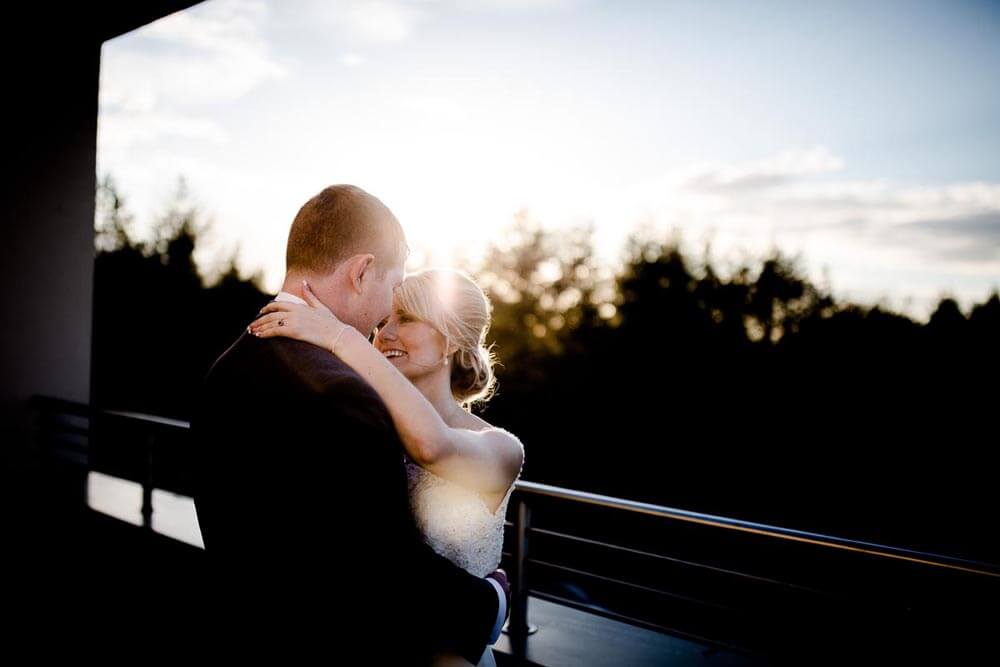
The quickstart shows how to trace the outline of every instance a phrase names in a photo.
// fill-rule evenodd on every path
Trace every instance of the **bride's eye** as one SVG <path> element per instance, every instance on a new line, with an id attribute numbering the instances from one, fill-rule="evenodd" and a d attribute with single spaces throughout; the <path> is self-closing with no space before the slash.
<path id="1" fill-rule="evenodd" d="M 389 320 L 388 316 L 378 324 L 376 326 L 376 330 L 380 330 L 386 326 Z"/>

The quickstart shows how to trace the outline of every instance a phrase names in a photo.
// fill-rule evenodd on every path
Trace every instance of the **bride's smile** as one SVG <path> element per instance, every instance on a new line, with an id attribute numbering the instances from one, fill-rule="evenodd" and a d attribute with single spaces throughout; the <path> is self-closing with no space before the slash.
<path id="1" fill-rule="evenodd" d="M 445 367 L 445 340 L 443 335 L 433 326 L 401 308 L 396 308 L 378 329 L 374 342 L 375 347 L 406 376 L 412 380 Z"/>

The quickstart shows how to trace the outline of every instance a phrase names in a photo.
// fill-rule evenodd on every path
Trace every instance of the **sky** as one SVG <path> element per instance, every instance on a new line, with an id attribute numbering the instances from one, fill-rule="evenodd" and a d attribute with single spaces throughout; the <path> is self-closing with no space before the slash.
<path id="1" fill-rule="evenodd" d="M 954 296 L 966 310 L 1000 285 L 1000 3 L 963 1 L 647 2 L 580 0 L 210 0 L 104 43 L 102 50 L 97 172 L 114 178 L 143 236 L 163 211 L 181 176 L 214 227 L 195 257 L 205 267 L 236 251 L 244 274 L 262 270 L 268 291 L 280 288 L 288 226 L 301 204 L 328 184 L 353 182 L 377 196 L 393 210 L 405 228 L 417 264 L 452 264 L 457 254 L 474 261 L 489 242 L 501 239 L 518 213 L 552 230 L 592 223 L 599 261 L 615 267 L 629 233 L 679 233 L 683 246 L 698 258 L 709 241 L 714 264 L 723 271 L 776 247 L 798 259 L 805 274 L 843 299 L 886 306 L 924 321 L 942 296 Z"/>

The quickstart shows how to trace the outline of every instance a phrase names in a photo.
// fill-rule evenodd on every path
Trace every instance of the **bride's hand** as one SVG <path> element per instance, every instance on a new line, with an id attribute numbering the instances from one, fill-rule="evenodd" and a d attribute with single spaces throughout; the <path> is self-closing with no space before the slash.
<path id="1" fill-rule="evenodd" d="M 307 282 L 303 281 L 303 294 L 308 305 L 285 301 L 274 301 L 267 304 L 260 312 L 259 316 L 248 328 L 248 332 L 260 338 L 279 336 L 288 337 L 317 345 L 333 352 L 339 338 L 349 326 L 341 321 L 315 296 Z"/>

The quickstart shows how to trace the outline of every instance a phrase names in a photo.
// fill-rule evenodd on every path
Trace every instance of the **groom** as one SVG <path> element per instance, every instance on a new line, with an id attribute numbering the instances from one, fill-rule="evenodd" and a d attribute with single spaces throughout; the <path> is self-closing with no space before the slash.
<path id="1" fill-rule="evenodd" d="M 207 624 L 243 646 L 275 646 L 327 656 L 360 652 L 365 662 L 419 664 L 438 652 L 457 653 L 475 664 L 488 644 L 497 639 L 509 605 L 509 588 L 502 570 L 481 579 L 462 570 L 424 544 L 409 508 L 402 446 L 388 412 L 378 395 L 355 371 L 324 349 L 286 337 L 259 339 L 244 333 L 214 364 L 203 382 L 191 428 L 199 460 L 195 504 L 210 567 L 212 601 Z M 337 185 L 326 188 L 302 206 L 291 226 L 286 249 L 286 277 L 279 299 L 300 299 L 303 279 L 340 320 L 369 333 L 390 313 L 394 289 L 402 283 L 407 248 L 403 230 L 393 214 L 376 198 L 355 186 Z"/>

